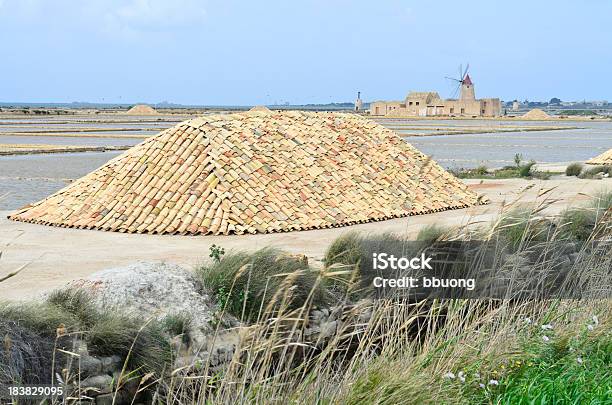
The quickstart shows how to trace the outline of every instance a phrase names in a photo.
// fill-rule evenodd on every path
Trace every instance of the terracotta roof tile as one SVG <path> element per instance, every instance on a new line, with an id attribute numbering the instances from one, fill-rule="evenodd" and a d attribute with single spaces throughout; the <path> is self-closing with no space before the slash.
<path id="1" fill-rule="evenodd" d="M 372 121 L 353 114 L 265 111 L 202 117 L 183 122 L 150 138 L 42 201 L 23 208 L 11 215 L 11 219 L 50 225 L 140 233 L 220 234 L 288 231 L 339 226 L 470 206 L 478 203 L 478 197 L 461 182 L 389 130 Z"/>
<path id="2" fill-rule="evenodd" d="M 607 151 L 598 156 L 586 161 L 587 164 L 600 165 L 612 165 L 612 149 L 611 149 Z"/>

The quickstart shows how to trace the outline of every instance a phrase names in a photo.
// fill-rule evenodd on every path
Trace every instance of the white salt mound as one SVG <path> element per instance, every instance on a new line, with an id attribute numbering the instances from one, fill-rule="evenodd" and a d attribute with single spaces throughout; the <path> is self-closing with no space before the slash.
<path id="1" fill-rule="evenodd" d="M 140 105 L 136 105 L 129 109 L 126 113 L 126 114 L 135 115 L 155 115 L 159 113 L 153 108 L 147 105 L 141 104 Z"/>
<path id="2" fill-rule="evenodd" d="M 272 112 L 270 109 L 265 106 L 261 105 L 257 105 L 259 106 L 255 106 L 248 111 L 250 112 Z"/>
<path id="3" fill-rule="evenodd" d="M 551 118 L 552 117 L 542 110 L 537 108 L 531 110 L 522 116 L 523 119 L 534 120 L 546 120 Z"/>

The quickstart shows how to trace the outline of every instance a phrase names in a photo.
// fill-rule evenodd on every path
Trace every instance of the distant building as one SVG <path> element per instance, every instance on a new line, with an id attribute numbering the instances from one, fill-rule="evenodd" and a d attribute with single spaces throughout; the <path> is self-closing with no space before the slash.
<path id="1" fill-rule="evenodd" d="M 407 116 L 460 116 L 483 117 L 492 117 L 501 115 L 501 102 L 499 98 L 476 99 L 475 96 L 474 86 L 468 73 L 461 81 L 461 86 L 460 97 L 458 100 L 452 99 L 441 99 L 437 92 L 410 92 L 404 101 L 377 101 L 370 104 L 370 115 L 376 115 Z"/>
<path id="2" fill-rule="evenodd" d="M 516 100 L 514 100 L 512 104 L 512 110 L 514 111 L 518 111 L 520 107 L 520 103 Z"/>
<path id="3" fill-rule="evenodd" d="M 360 92 L 358 92 L 356 101 L 355 102 L 354 109 L 357 113 L 358 112 L 362 111 L 363 107 L 363 105 L 362 101 L 360 97 Z"/>

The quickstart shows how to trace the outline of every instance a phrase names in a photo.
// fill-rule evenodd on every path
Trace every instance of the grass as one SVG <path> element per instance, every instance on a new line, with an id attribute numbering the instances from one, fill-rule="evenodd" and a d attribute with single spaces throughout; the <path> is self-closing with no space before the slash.
<path id="1" fill-rule="evenodd" d="M 252 322 L 274 310 L 274 305 L 278 303 L 277 297 L 281 297 L 288 309 L 295 309 L 301 307 L 312 296 L 314 305 L 322 305 L 326 303 L 325 291 L 317 282 L 317 274 L 304 261 L 272 248 L 265 248 L 253 253 L 241 252 L 229 252 L 217 260 L 210 266 L 204 266 L 198 269 L 197 273 L 203 285 L 212 291 L 220 308 L 240 319 Z"/>
<path id="2" fill-rule="evenodd" d="M 108 315 L 103 317 L 87 331 L 86 340 L 91 351 L 94 355 L 103 356 L 117 355 L 126 360 L 127 365 L 130 370 L 138 370 L 144 372 L 159 372 L 170 364 L 171 356 L 170 347 L 166 338 L 161 329 L 153 323 L 142 323 L 126 316 L 116 315 Z"/>
<path id="3" fill-rule="evenodd" d="M 130 369 L 142 372 L 159 372 L 170 362 L 170 346 L 160 327 L 152 323 L 96 308 L 87 293 L 79 289 L 68 288 L 52 292 L 45 301 L 36 303 L 0 303 L 0 323 L 5 326 L 11 325 L 12 335 L 8 335 L 10 340 L 10 347 L 19 349 L 12 351 L 10 362 L 0 362 L 0 375 L 8 374 L 7 368 L 13 363 L 21 358 L 36 359 L 55 359 L 60 363 L 67 361 L 66 353 L 58 354 L 57 349 L 72 351 L 72 338 L 79 338 L 86 341 L 90 354 L 102 356 L 118 355 L 126 360 L 126 364 Z M 13 377 L 28 382 L 32 382 L 26 366 L 18 376 L 12 371 Z M 66 366 L 59 363 L 56 368 Z"/>
<path id="4" fill-rule="evenodd" d="M 529 404 L 561 403 L 600 404 L 609 403 L 612 399 L 612 331 L 609 324 L 602 328 L 597 317 L 590 319 L 584 319 L 572 328 L 565 324 L 558 333 L 550 323 L 545 326 L 552 329 L 544 330 L 537 325 L 522 329 L 519 333 L 518 355 L 505 357 L 494 369 L 487 369 L 478 363 L 465 365 L 462 370 L 466 381 L 453 381 L 454 389 L 458 389 L 460 397 L 472 403 Z M 478 371 L 479 378 L 474 378 L 474 370 Z M 598 320 L 596 325 L 592 319 Z M 492 385 L 491 379 L 497 383 Z"/>
<path id="5" fill-rule="evenodd" d="M 452 169 L 448 171 L 459 178 L 468 179 L 498 179 L 521 178 L 535 178 L 543 180 L 550 179 L 551 175 L 560 174 L 556 172 L 545 172 L 533 170 L 534 162 L 529 162 L 518 167 L 514 166 L 505 166 L 499 169 L 489 169 L 484 166 L 481 166 L 475 169 Z"/>
<path id="6" fill-rule="evenodd" d="M 554 342 L 550 344 L 535 342 L 524 348 L 525 352 L 532 355 L 529 365 L 523 365 L 504 377 L 502 385 L 494 396 L 496 401 L 502 403 L 522 404 L 545 403 L 576 403 L 576 401 L 587 404 L 612 402 L 612 337 L 608 335 L 583 342 L 579 347 L 572 347 L 572 351 L 562 342 Z"/>

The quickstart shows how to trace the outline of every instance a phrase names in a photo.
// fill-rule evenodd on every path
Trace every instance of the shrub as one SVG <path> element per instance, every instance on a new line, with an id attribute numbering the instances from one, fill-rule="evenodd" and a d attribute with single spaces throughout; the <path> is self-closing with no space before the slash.
<path id="1" fill-rule="evenodd" d="M 323 305 L 327 300 L 325 291 L 317 281 L 317 275 L 309 268 L 307 263 L 278 250 L 270 248 L 264 248 L 254 253 L 238 252 L 226 254 L 218 263 L 213 263 L 212 267 L 200 267 L 197 272 L 204 286 L 211 288 L 219 305 L 230 313 L 239 318 L 247 320 L 256 320 L 261 315 L 266 315 L 266 308 L 276 307 L 282 300 L 276 294 L 290 293 L 290 298 L 286 304 L 289 309 L 296 309 L 307 303 L 307 300 L 312 291 L 313 305 Z"/>
<path id="2" fill-rule="evenodd" d="M 478 166 L 474 171 L 474 173 L 478 175 L 483 176 L 488 174 L 488 170 L 486 166 L 482 165 L 480 166 Z"/>
<path id="3" fill-rule="evenodd" d="M 590 203 L 583 207 L 575 207 L 569 208 L 562 212 L 559 219 L 560 233 L 562 237 L 579 241 L 585 241 L 589 239 L 594 232 L 604 213 L 612 209 L 612 192 L 601 192 L 594 196 Z"/>
<path id="4" fill-rule="evenodd" d="M 559 222 L 560 222 L 560 235 L 565 238 L 581 241 L 586 241 L 591 236 L 596 224 L 596 214 L 593 210 L 586 208 L 571 208 L 566 210 L 561 214 Z"/>
<path id="5" fill-rule="evenodd" d="M 346 265 L 357 265 L 361 258 L 360 238 L 357 232 L 353 231 L 344 234 L 334 240 L 327 250 L 324 257 L 324 261 L 327 266 L 338 263 Z"/>
<path id="6" fill-rule="evenodd" d="M 102 315 L 86 334 L 86 339 L 91 352 L 96 355 L 103 356 L 118 355 L 127 360 L 129 369 L 150 372 L 160 372 L 171 359 L 170 347 L 160 328 L 151 323 L 144 325 L 134 319 L 113 313 Z"/>
<path id="7" fill-rule="evenodd" d="M 385 253 L 409 257 L 420 253 L 421 248 L 430 244 L 431 238 L 435 235 L 440 236 L 440 229 L 423 231 L 421 243 L 416 243 L 398 235 L 389 233 L 379 234 L 360 235 L 353 233 L 341 236 L 333 242 L 325 257 L 325 263 L 327 267 L 337 264 L 344 265 L 350 270 L 357 270 L 357 276 L 353 283 L 344 283 L 345 288 L 351 290 L 351 298 L 358 299 L 371 294 L 372 279 L 378 275 L 372 267 L 372 258 L 374 253 Z M 353 278 L 347 275 L 346 280 Z"/>
<path id="8" fill-rule="evenodd" d="M 34 334 L 53 343 L 58 334 L 77 332 L 83 336 L 91 353 L 103 356 L 118 355 L 125 358 L 129 355 L 129 366 L 133 369 L 140 369 L 159 372 L 170 359 L 169 345 L 162 333 L 161 329 L 151 324 L 143 325 L 141 320 L 98 309 L 92 303 L 87 293 L 79 289 L 66 288 L 51 293 L 45 302 L 35 303 L 0 304 L 0 322 L 7 322 L 24 330 L 23 334 Z M 25 351 L 21 356 L 28 355 Z"/>
<path id="9" fill-rule="evenodd" d="M 532 161 L 529 162 L 518 167 L 520 177 L 530 177 L 531 175 L 531 171 L 536 162 L 532 160 Z"/>
<path id="10" fill-rule="evenodd" d="M 579 176 L 582 171 L 583 166 L 579 163 L 572 163 L 566 167 L 566 171 L 565 172 L 566 176 Z"/>

